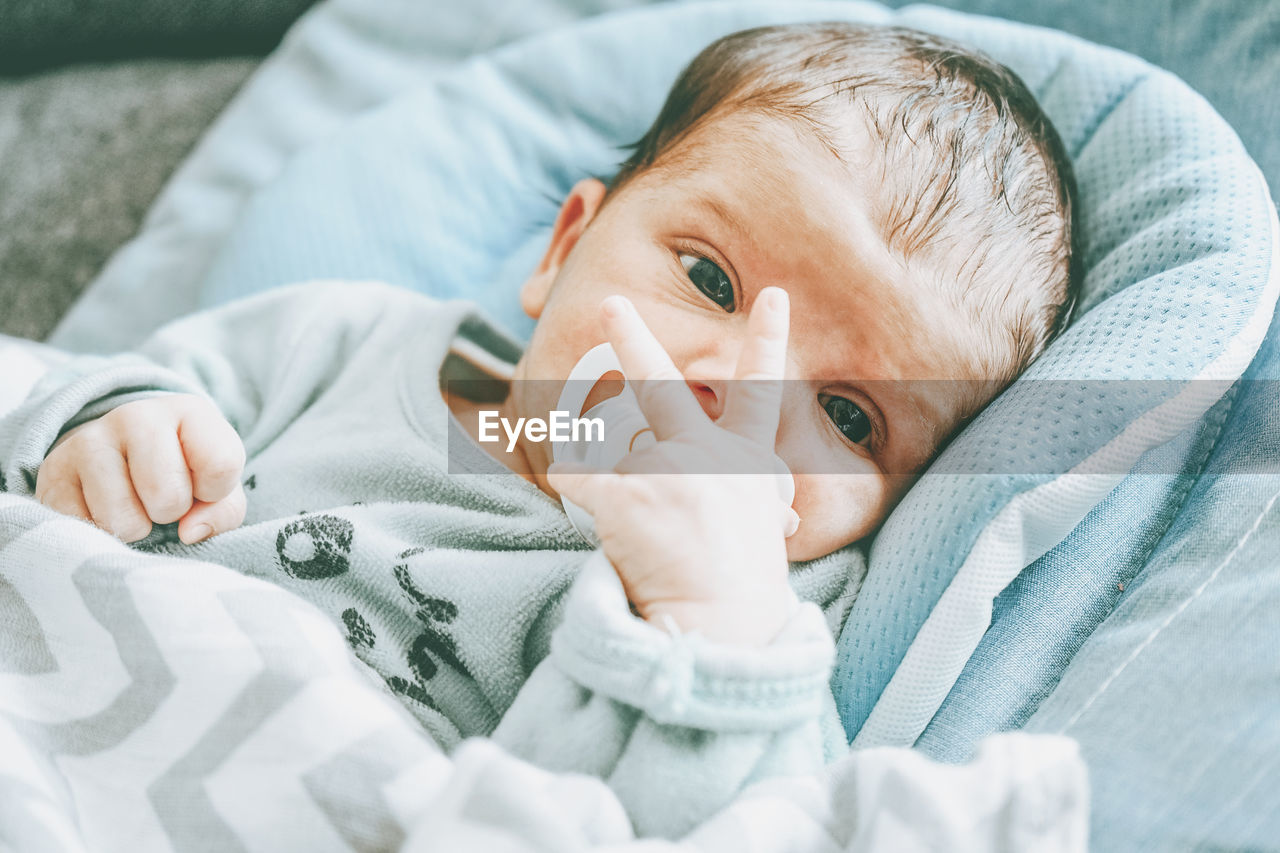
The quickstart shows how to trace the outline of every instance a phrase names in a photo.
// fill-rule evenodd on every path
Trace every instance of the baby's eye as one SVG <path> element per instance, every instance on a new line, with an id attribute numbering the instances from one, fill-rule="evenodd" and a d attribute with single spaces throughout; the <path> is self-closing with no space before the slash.
<path id="1" fill-rule="evenodd" d="M 681 253 L 679 258 L 690 279 L 702 292 L 728 312 L 735 312 L 736 302 L 732 283 L 726 274 L 713 262 L 703 257 Z"/>
<path id="2" fill-rule="evenodd" d="M 822 405 L 837 428 L 845 438 L 856 444 L 866 445 L 870 438 L 872 430 L 870 418 L 858 405 L 843 397 L 830 396 L 821 399 Z"/>

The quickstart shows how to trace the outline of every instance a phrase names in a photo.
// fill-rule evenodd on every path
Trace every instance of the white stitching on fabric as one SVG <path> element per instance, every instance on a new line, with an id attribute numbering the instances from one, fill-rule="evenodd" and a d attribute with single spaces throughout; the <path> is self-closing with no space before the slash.
<path id="1" fill-rule="evenodd" d="M 1240 381 L 1238 380 L 1224 395 L 1224 409 L 1216 424 L 1211 424 L 1214 435 L 1207 441 L 1207 446 L 1196 463 L 1190 476 L 1181 478 L 1180 483 L 1171 495 L 1171 503 L 1176 507 L 1158 533 L 1152 537 L 1149 544 L 1132 564 L 1136 570 L 1121 580 L 1126 586 L 1140 574 L 1181 513 L 1213 456 L 1226 425 L 1230 420 L 1236 403 L 1240 395 Z M 1212 406 L 1206 414 L 1206 418 L 1214 412 Z"/>
<path id="2" fill-rule="evenodd" d="M 1158 626 L 1146 637 L 1099 687 L 1094 693 L 1071 717 L 1057 732 L 1064 735 L 1101 696 L 1115 680 L 1154 640 L 1157 635 L 1162 631 L 1193 602 L 1234 558 L 1260 526 L 1280 497 L 1278 491 L 1268 502 L 1253 524 L 1207 578 Z"/>

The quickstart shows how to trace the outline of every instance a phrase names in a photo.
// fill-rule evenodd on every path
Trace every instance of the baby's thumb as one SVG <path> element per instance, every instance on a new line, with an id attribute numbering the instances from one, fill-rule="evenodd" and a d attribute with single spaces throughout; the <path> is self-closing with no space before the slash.
<path id="1" fill-rule="evenodd" d="M 789 538 L 795 534 L 799 527 L 801 520 L 799 516 L 792 507 L 783 505 L 783 534 L 784 538 Z"/>
<path id="2" fill-rule="evenodd" d="M 591 515 L 595 515 L 600 501 L 605 481 L 618 477 L 614 473 L 576 462 L 554 462 L 547 470 L 547 482 L 562 498 L 566 498 L 581 507 Z"/>
<path id="3" fill-rule="evenodd" d="M 245 519 L 247 504 L 246 497 L 242 485 L 237 484 L 230 495 L 214 502 L 195 501 L 192 507 L 179 521 L 178 528 L 179 538 L 183 543 L 192 544 L 218 534 L 232 530 L 240 526 Z"/>

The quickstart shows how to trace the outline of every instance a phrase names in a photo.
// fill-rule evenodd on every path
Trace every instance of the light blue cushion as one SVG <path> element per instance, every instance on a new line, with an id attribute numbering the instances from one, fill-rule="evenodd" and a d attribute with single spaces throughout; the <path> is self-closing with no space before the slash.
<path id="1" fill-rule="evenodd" d="M 952 691 L 991 622 L 992 605 L 1033 612 L 1081 574 L 1090 559 L 1088 527 L 1060 545 L 1084 517 L 1107 511 L 1104 499 L 1141 457 L 1165 475 L 1141 480 L 1142 493 L 1105 527 L 1115 547 L 1139 560 L 1146 532 L 1131 522 L 1181 502 L 1188 471 L 1208 450 L 1196 437 L 1209 409 L 1245 368 L 1260 343 L 1277 296 L 1275 217 L 1262 178 L 1225 122 L 1177 79 L 1131 57 L 1045 30 L 922 7 L 894 11 L 852 1 L 661 6 L 607 17 L 497 51 L 365 115 L 297 156 L 277 181 L 257 194 L 204 283 L 205 304 L 311 277 L 379 278 L 436 295 L 474 298 L 518 335 L 531 328 L 518 309 L 515 291 L 542 251 L 560 199 L 581 176 L 608 176 L 652 118 L 680 67 L 711 39 L 743 27 L 806 19 L 843 19 L 929 28 L 980 47 L 1016 70 L 1039 97 L 1075 159 L 1084 215 L 1087 275 L 1081 316 L 1034 367 L 965 431 L 905 498 L 873 542 L 869 575 L 842 634 L 834 687 L 847 730 L 858 745 L 916 742 Z M 1031 666 L 1026 689 L 1044 695 L 1110 602 L 1108 591 L 1086 582 L 1065 619 L 1084 601 L 1095 613 L 1069 628 L 1075 640 Z M 1119 380 L 1162 380 L 1098 398 L 1103 383 Z M 1008 586 L 1032 562 L 1040 574 L 1016 588 Z"/>
<path id="2" fill-rule="evenodd" d="M 930 750 L 946 741 L 970 742 L 993 722 L 958 707 L 1033 706 L 1024 730 L 1068 735 L 1078 740 L 1089 768 L 1092 792 L 1090 849 L 1102 851 L 1273 850 L 1280 844 L 1280 656 L 1274 652 L 1280 640 L 1280 407 L 1280 320 L 1278 316 L 1259 356 L 1210 425 L 1217 447 L 1188 483 L 1189 495 L 1173 518 L 1163 506 L 1156 513 L 1169 529 L 1135 559 L 1104 544 L 1129 509 L 1142 513 L 1133 493 L 1113 493 L 1092 526 L 1099 535 L 1093 559 L 1077 577 L 1098 580 L 1093 597 L 1103 605 L 1105 619 L 1075 648 L 1049 695 L 1022 695 L 1010 703 L 983 696 L 1010 673 L 1006 666 L 991 674 L 967 673 L 955 690 L 968 698 L 941 710 L 931 725 L 951 731 L 928 731 L 920 744 Z M 1022 611 L 1030 631 L 1004 630 L 1002 640 L 1037 648 L 1036 618 Z M 994 645 L 973 658 L 995 659 Z M 1084 598 L 1075 592 L 1064 596 L 1064 604 Z"/>

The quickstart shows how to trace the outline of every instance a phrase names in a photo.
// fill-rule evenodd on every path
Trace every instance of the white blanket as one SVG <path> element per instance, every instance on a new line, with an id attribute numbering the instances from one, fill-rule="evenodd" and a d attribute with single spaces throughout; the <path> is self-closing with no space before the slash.
<path id="1" fill-rule="evenodd" d="M 446 757 L 406 712 L 359 669 L 340 632 L 310 605 L 276 587 L 217 566 L 137 553 L 86 524 L 57 515 L 26 498 L 0 495 L 0 733 L 0 843 L 20 851 L 261 850 L 473 850 L 494 849 L 563 851 L 627 847 L 634 837 L 624 811 L 604 783 L 587 777 L 550 774 L 515 760 L 487 740 L 471 740 Z M 785 778 L 758 785 L 679 844 L 650 843 L 644 849 L 719 851 L 1083 850 L 1087 833 L 1085 772 L 1072 740 L 1013 734 L 992 738 L 969 766 L 937 765 L 908 750 L 884 748 L 851 753 L 821 778 Z"/>

